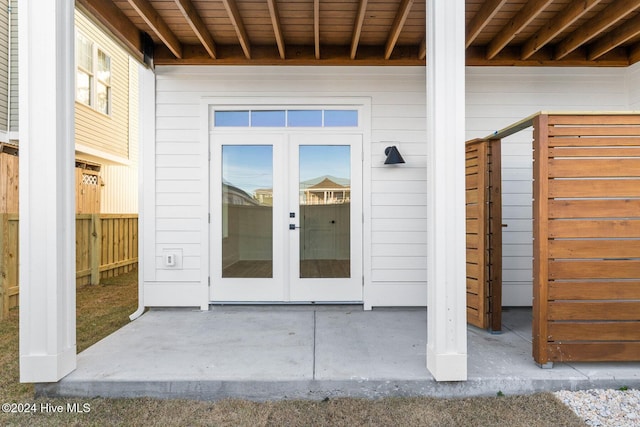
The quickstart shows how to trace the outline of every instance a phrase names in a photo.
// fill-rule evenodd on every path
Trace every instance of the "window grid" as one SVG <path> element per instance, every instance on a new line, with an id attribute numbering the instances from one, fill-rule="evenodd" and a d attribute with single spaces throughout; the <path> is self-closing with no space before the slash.
<path id="1" fill-rule="evenodd" d="M 279 109 L 273 110 L 257 109 L 255 110 L 247 109 L 241 110 L 216 110 L 213 114 L 213 127 L 283 127 L 288 128 L 311 127 L 321 128 L 328 127 L 357 127 L 359 124 L 359 117 L 358 110 L 346 109 Z M 269 122 L 269 118 L 273 121 Z M 283 113 L 283 116 L 278 113 Z"/>
<path id="2" fill-rule="evenodd" d="M 80 32 L 76 31 L 76 56 L 77 60 L 76 71 L 76 100 L 95 109 L 97 111 L 107 115 L 111 114 L 111 57 L 99 48 L 90 40 Z"/>

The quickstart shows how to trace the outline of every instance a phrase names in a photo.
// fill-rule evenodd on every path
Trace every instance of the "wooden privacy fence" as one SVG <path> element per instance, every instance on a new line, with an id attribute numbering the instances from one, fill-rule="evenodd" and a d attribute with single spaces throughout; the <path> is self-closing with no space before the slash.
<path id="1" fill-rule="evenodd" d="M 136 268 L 138 260 L 138 216 L 134 214 L 76 214 L 76 285 L 98 284 L 101 278 L 111 277 L 128 272 Z M 0 214 L 0 253 L 2 257 L 0 261 L 0 319 L 7 315 L 9 309 L 18 306 L 19 280 L 18 274 L 19 258 L 19 244 L 18 233 L 19 219 L 17 214 Z"/>
<path id="2" fill-rule="evenodd" d="M 533 360 L 542 365 L 555 362 L 576 361 L 640 361 L 640 115 L 619 113 L 538 113 L 484 139 L 486 141 L 498 140 L 533 125 L 533 323 Z"/>
<path id="3" fill-rule="evenodd" d="M 466 142 L 466 274 L 467 320 L 471 325 L 497 332 L 501 330 L 502 260 L 501 167 L 500 140 L 487 141 L 478 139 Z"/>
<path id="4" fill-rule="evenodd" d="M 534 121 L 534 309 L 534 358 L 539 363 L 559 361 L 609 361 L 640 360 L 640 115 L 538 115 Z"/>

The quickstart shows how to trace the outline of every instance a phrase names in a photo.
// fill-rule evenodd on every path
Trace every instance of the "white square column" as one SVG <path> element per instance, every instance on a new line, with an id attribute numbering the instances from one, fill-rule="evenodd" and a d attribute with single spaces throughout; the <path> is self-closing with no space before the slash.
<path id="1" fill-rule="evenodd" d="M 465 191 L 465 0 L 426 0 L 427 51 L 426 62 L 427 133 L 428 237 L 427 261 L 428 313 L 427 367 L 437 381 L 462 381 L 467 379 L 466 292 Z"/>
<path id="2" fill-rule="evenodd" d="M 75 245 L 74 106 L 74 0 L 21 0 L 19 16 L 20 159 L 20 187 L 19 192 L 20 212 L 20 382 L 56 382 L 76 368 Z"/>

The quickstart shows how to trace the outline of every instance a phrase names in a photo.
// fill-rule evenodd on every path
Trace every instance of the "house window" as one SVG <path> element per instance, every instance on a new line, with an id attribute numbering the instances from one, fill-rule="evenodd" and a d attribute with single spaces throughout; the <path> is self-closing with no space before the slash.
<path id="1" fill-rule="evenodd" d="M 338 127 L 358 127 L 358 110 L 353 110 L 345 109 L 343 110 L 303 109 L 298 110 L 293 109 L 289 110 L 220 110 L 214 111 L 214 127 L 321 127 L 325 128 Z"/>
<path id="2" fill-rule="evenodd" d="M 110 114 L 111 110 L 111 57 L 99 48 L 85 36 L 78 31 L 76 34 L 76 56 L 77 60 L 76 81 L 76 100 L 95 109 L 100 112 L 106 114 Z"/>

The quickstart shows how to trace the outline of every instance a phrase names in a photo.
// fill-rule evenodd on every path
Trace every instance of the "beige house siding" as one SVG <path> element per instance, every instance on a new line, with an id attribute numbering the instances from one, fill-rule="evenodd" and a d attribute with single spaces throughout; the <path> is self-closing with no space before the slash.
<path id="1" fill-rule="evenodd" d="M 111 110 L 110 115 L 105 115 L 82 103 L 76 102 L 75 114 L 76 134 L 76 148 L 80 151 L 102 152 L 124 160 L 129 160 L 129 56 L 113 41 L 80 12 L 75 11 L 76 30 L 91 40 L 102 50 L 111 57 Z"/>
<path id="2" fill-rule="evenodd" d="M 18 0 L 9 0 L 11 7 L 11 37 L 10 50 L 11 54 L 10 69 L 10 89 L 11 93 L 10 102 L 10 126 L 9 131 L 14 132 L 18 132 L 19 128 L 18 112 L 19 108 L 18 67 Z"/>
<path id="3" fill-rule="evenodd" d="M 9 66 L 8 62 L 9 54 L 9 36 L 8 1 L 6 0 L 0 0 L 0 132 L 7 132 L 8 130 L 7 124 L 8 100 L 8 72 Z M 5 138 L 0 137 L 0 140 L 7 140 Z"/>

